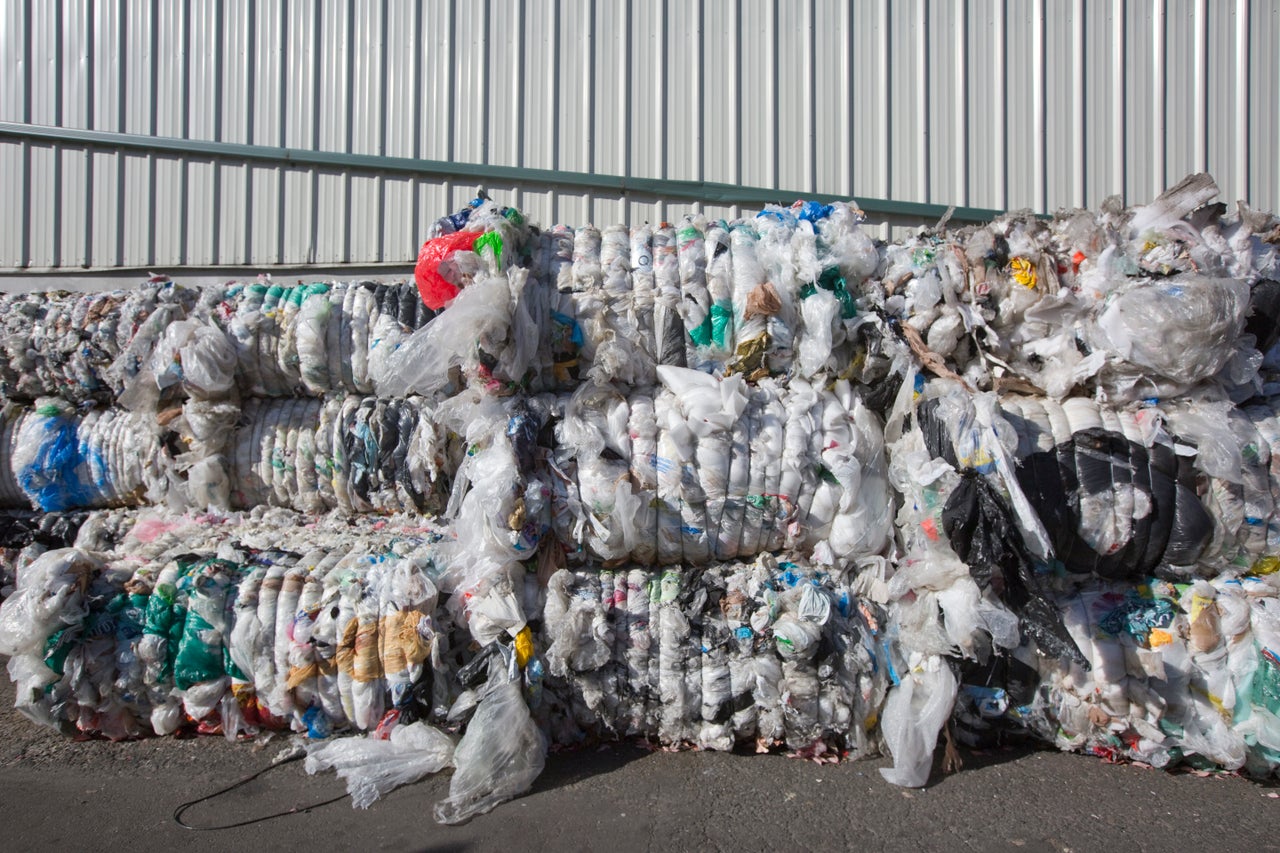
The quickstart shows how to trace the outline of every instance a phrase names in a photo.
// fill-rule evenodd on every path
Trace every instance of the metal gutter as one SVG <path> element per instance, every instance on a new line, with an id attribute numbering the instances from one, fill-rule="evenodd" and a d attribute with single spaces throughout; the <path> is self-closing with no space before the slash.
<path id="1" fill-rule="evenodd" d="M 0 122 L 0 136 L 38 143 L 54 143 L 171 154 L 176 156 L 249 161 L 381 173 L 396 173 L 445 179 L 569 188 L 648 197 L 730 205 L 760 206 L 803 198 L 826 203 L 849 199 L 843 195 L 734 185 L 714 182 L 658 179 L 481 164 L 287 148 L 5 122 Z M 937 221 L 951 210 L 951 222 L 987 222 L 1005 211 L 970 207 L 950 207 L 938 204 L 858 197 L 857 204 L 869 214 Z"/>

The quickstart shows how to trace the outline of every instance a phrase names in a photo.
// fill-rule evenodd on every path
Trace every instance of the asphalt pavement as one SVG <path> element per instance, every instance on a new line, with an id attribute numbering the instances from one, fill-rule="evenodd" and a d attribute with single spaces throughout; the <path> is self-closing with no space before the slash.
<path id="1" fill-rule="evenodd" d="M 945 775 L 937 766 L 929 788 L 906 790 L 887 785 L 876 770 L 888 761 L 868 760 L 826 765 L 774 755 L 650 751 L 628 744 L 553 754 L 531 793 L 459 827 L 434 824 L 430 808 L 448 791 L 448 774 L 399 789 L 362 812 L 345 800 L 308 810 L 304 806 L 344 794 L 343 783 L 332 775 L 307 776 L 300 762 L 287 763 L 222 796 L 187 810 L 184 820 L 202 826 L 236 823 L 295 808 L 300 811 L 239 828 L 194 831 L 181 828 L 172 817 L 179 804 L 212 793 L 270 764 L 286 743 L 283 737 L 266 744 L 230 743 L 219 737 L 149 739 L 122 743 L 71 740 L 36 726 L 12 710 L 12 686 L 4 679 L 0 694 L 0 821 L 7 850 L 215 850 L 564 851 L 964 850 L 1089 851 L 1280 850 L 1280 788 L 1228 775 L 1201 776 L 1106 763 L 1096 758 L 1027 748 L 983 753 L 963 752 L 965 768 Z"/>

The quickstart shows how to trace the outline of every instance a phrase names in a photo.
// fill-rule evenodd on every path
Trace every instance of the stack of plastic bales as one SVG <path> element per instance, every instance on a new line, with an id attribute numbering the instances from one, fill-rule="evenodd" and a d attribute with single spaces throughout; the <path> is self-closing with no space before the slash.
<path id="1" fill-rule="evenodd" d="M 5 328 L 0 344 L 0 395 L 4 395 L 3 442 L 6 463 L 0 476 L 0 499 L 7 507 L 30 507 L 44 511 L 137 504 L 147 492 L 159 496 L 165 487 L 165 467 L 154 426 L 120 406 L 118 398 L 130 388 L 169 325 L 195 308 L 199 294 L 166 282 L 154 282 L 128 293 L 4 295 L 0 300 Z"/>
<path id="2" fill-rule="evenodd" d="M 912 686 L 950 706 L 958 688 L 962 736 L 984 744 L 1015 732 L 1030 732 L 1063 746 L 1165 766 L 1182 760 L 1269 775 L 1280 764 L 1274 621 L 1280 606 L 1274 572 L 1280 471 L 1271 465 L 1277 418 L 1259 367 L 1274 349 L 1276 256 L 1274 221 L 1244 209 L 1231 220 L 1207 203 L 1217 189 L 1198 175 L 1144 208 L 1064 215 L 1048 223 L 1018 216 L 963 234 L 922 239 L 887 254 L 896 292 L 885 304 L 917 332 L 907 336 L 933 380 L 911 370 L 889 423 L 891 472 L 905 499 L 898 518 L 904 553 L 893 581 L 897 637 L 923 673 Z M 915 755 L 914 771 L 897 780 L 923 785 L 933 741 L 895 744 L 890 732 L 895 709 L 933 733 L 945 721 L 890 698 L 885 711 L 886 736 L 894 756 Z M 962 318 L 954 334 L 947 317 Z"/>
<path id="3" fill-rule="evenodd" d="M 13 305 L 46 325 L 8 333 L 0 498 L 45 510 L 156 505 L 13 523 L 16 589 L 0 609 L 0 639 L 25 712 L 48 724 L 118 737 L 196 727 L 236 737 L 267 726 L 335 740 L 312 750 L 310 766 L 337 768 L 364 806 L 395 783 L 453 765 L 451 797 L 436 807 L 439 820 L 463 820 L 529 788 L 550 743 L 637 736 L 668 746 L 785 748 L 801 755 L 891 753 L 890 782 L 924 785 L 938 736 L 954 714 L 960 737 L 981 744 L 1015 733 L 1166 766 L 1184 759 L 1267 774 L 1280 765 L 1278 602 L 1280 293 L 1275 219 L 1207 205 L 1217 188 L 1198 175 L 1142 209 L 1005 217 L 991 224 L 877 245 L 861 231 L 856 207 L 799 203 L 731 223 L 690 217 L 676 225 L 541 230 L 484 197 L 432 226 L 412 284 L 229 284 L 193 292 L 157 282 L 134 294 L 16 298 Z M 67 349 L 80 314 L 82 349 Z"/>

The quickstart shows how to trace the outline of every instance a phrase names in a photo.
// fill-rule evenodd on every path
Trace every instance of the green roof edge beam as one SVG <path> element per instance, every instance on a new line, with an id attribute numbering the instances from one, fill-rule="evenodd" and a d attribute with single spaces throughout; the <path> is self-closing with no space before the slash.
<path id="1" fill-rule="evenodd" d="M 621 195 L 633 194 L 660 199 L 747 206 L 761 206 L 776 203 L 787 204 L 798 198 L 827 203 L 850 199 L 848 195 L 744 186 L 714 182 L 618 176 L 577 172 L 324 151 L 47 126 L 0 121 L 0 136 L 33 142 L 75 144 L 86 146 L 168 153 L 187 157 L 228 159 L 434 177 L 448 180 L 536 185 L 557 188 L 605 191 Z M 946 205 L 855 196 L 858 206 L 868 214 L 938 220 L 950 209 Z M 987 222 L 1002 214 L 1002 210 L 956 206 L 949 219 L 959 222 Z"/>

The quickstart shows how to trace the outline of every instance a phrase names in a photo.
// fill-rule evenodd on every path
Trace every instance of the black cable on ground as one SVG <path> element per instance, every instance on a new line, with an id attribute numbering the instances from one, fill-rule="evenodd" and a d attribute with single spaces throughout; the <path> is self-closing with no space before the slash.
<path id="1" fill-rule="evenodd" d="M 173 820 L 184 829 L 195 831 L 204 831 L 221 830 L 246 826 L 298 813 L 308 813 L 314 809 L 346 799 L 350 795 L 345 793 L 336 797 L 302 806 L 296 806 L 284 811 L 226 824 L 202 826 L 189 824 L 183 821 L 182 816 L 191 807 L 212 800 L 238 788 L 276 768 L 300 759 L 303 755 L 297 755 L 272 764 L 221 789 L 205 796 L 183 803 L 176 808 L 173 814 Z"/>

